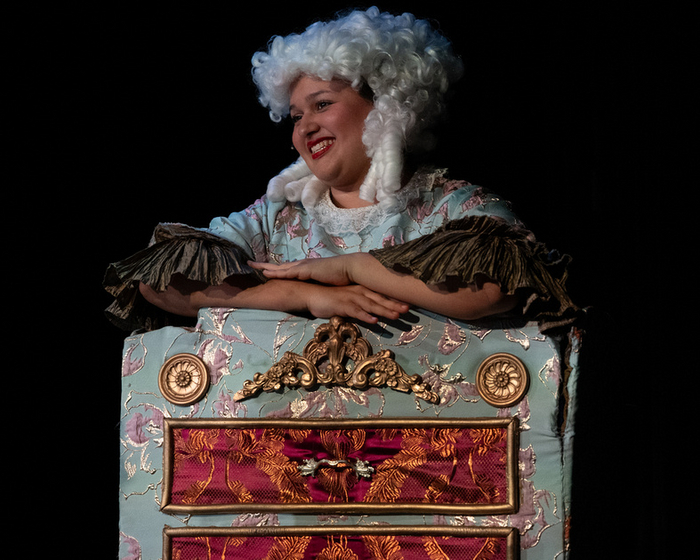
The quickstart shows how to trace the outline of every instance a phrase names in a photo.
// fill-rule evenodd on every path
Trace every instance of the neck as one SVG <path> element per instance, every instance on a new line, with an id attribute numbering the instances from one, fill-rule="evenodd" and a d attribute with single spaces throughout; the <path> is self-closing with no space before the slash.
<path id="1" fill-rule="evenodd" d="M 329 192 L 332 201 L 337 208 L 357 208 L 370 206 L 376 203 L 376 201 L 372 202 L 365 201 L 359 197 L 359 190 L 345 191 L 331 188 Z"/>

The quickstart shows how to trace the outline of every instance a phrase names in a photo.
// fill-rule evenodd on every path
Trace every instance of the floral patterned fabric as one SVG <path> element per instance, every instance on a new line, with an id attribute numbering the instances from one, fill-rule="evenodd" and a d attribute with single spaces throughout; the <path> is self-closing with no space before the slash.
<path id="1" fill-rule="evenodd" d="M 358 326 L 375 353 L 390 349 L 403 369 L 410 374 L 419 374 L 441 398 L 435 404 L 387 387 L 371 387 L 363 391 L 340 386 L 285 389 L 238 401 L 233 398 L 246 381 L 267 370 L 287 352 L 300 353 L 323 320 L 312 320 L 270 311 L 219 309 L 202 309 L 195 328 L 168 327 L 130 336 L 125 340 L 122 365 L 123 393 L 121 480 L 121 559 L 161 559 L 164 527 L 238 527 L 351 525 L 360 527 L 374 524 L 470 527 L 514 527 L 519 534 L 521 560 L 566 558 L 570 503 L 571 450 L 580 336 L 577 328 L 561 338 L 544 335 L 534 324 L 464 323 L 417 311 L 401 323 Z M 273 512 L 212 514 L 162 513 L 163 502 L 163 447 L 165 419 L 324 419 L 406 418 L 426 419 L 517 418 L 519 427 L 518 464 L 520 503 L 517 513 L 496 515 L 420 514 L 345 515 Z M 529 389 L 524 399 L 512 407 L 496 408 L 481 399 L 474 377 L 481 361 L 501 351 L 517 356 L 529 371 Z M 160 367 L 172 356 L 182 353 L 194 354 L 206 363 L 212 382 L 203 400 L 189 406 L 175 405 L 165 399 L 157 386 Z"/>
<path id="2" fill-rule="evenodd" d="M 213 220 L 207 229 L 165 223 L 156 230 L 152 244 L 142 252 L 109 268 L 104 285 L 116 298 L 107 314 L 125 329 L 140 329 L 125 340 L 122 364 L 123 392 L 120 537 L 120 559 L 162 559 L 164 526 L 196 529 L 190 542 L 206 542 L 206 527 L 348 526 L 359 527 L 380 524 L 422 526 L 443 526 L 488 529 L 515 527 L 519 535 L 520 559 L 566 558 L 570 500 L 571 449 L 580 332 L 575 328 L 557 335 L 543 334 L 538 325 L 523 318 L 469 324 L 415 309 L 399 321 L 372 326 L 358 325 L 375 352 L 391 350 L 408 375 L 418 374 L 440 398 L 435 404 L 385 386 L 361 390 L 340 386 L 319 386 L 313 390 L 285 388 L 243 400 L 233 398 L 255 374 L 267 371 L 288 352 L 300 353 L 323 322 L 277 312 L 239 309 L 202 309 L 195 327 L 169 326 L 138 298 L 138 281 L 162 287 L 175 272 L 200 281 L 217 282 L 231 274 L 256 274 L 244 263 L 248 259 L 275 262 L 330 256 L 359 251 L 387 251 L 435 233 L 446 224 L 465 218 L 491 217 L 515 227 L 521 226 L 506 202 L 476 186 L 448 179 L 442 170 L 418 173 L 402 191 L 400 212 L 386 215 L 378 206 L 346 210 L 335 208 L 327 194 L 306 210 L 298 203 L 271 201 L 265 196 L 245 210 Z M 516 513 L 484 515 L 390 513 L 366 515 L 350 515 L 274 512 L 201 514 L 163 511 L 165 419 L 313 418 L 360 419 L 407 417 L 420 419 L 517 418 L 519 434 L 517 457 L 520 503 Z M 517 405 L 501 408 L 488 404 L 479 394 L 476 377 L 478 365 L 491 355 L 504 352 L 514 355 L 526 365 L 530 377 L 528 393 Z M 169 358 L 182 352 L 197 355 L 206 364 L 211 384 L 203 399 L 187 407 L 174 404 L 165 398 L 158 383 L 160 369 Z"/>
<path id="3" fill-rule="evenodd" d="M 446 274 L 454 274 L 457 280 L 468 283 L 473 282 L 477 274 L 484 274 L 500 284 L 503 292 L 520 294 L 523 305 L 517 312 L 538 321 L 543 329 L 570 324 L 578 311 L 566 294 L 565 284 L 569 259 L 545 248 L 522 225 L 511 211 L 508 203 L 480 188 L 462 181 L 448 180 L 445 171 L 422 170 L 399 192 L 399 206 L 389 212 L 376 205 L 363 208 L 343 209 L 334 206 L 327 191 L 309 208 L 288 201 L 274 202 L 264 196 L 245 210 L 212 220 L 208 228 L 194 228 L 180 224 L 159 224 L 149 247 L 126 259 L 110 266 L 105 277 L 105 288 L 116 298 L 106 314 L 125 331 L 140 328 L 154 329 L 174 322 L 173 318 L 146 304 L 136 288 L 141 281 L 161 291 L 169 284 L 172 275 L 178 273 L 190 279 L 216 286 L 233 274 L 247 275 L 257 282 L 264 282 L 266 278 L 246 264 L 248 260 L 277 263 L 369 251 L 387 267 L 401 267 L 429 284 L 443 282 Z"/>
<path id="4" fill-rule="evenodd" d="M 255 260 L 266 262 L 288 262 L 305 258 L 325 257 L 398 245 L 433 232 L 447 221 L 470 215 L 487 215 L 500 217 L 513 224 L 519 223 L 507 202 L 479 187 L 460 181 L 448 179 L 444 170 L 419 173 L 402 189 L 403 211 L 384 216 L 379 206 L 356 209 L 339 209 L 334 206 L 326 192 L 312 208 L 306 209 L 300 203 L 272 202 L 265 196 L 244 211 L 213 220 L 207 230 L 228 240 L 241 247 Z"/>

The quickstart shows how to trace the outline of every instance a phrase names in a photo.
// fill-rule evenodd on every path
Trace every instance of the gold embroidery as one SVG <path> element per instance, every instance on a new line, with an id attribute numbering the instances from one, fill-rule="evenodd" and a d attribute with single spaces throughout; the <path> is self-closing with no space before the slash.
<path id="1" fill-rule="evenodd" d="M 298 443 L 302 442 L 313 432 L 311 430 L 288 429 L 288 433 L 292 440 Z"/>
<path id="2" fill-rule="evenodd" d="M 425 500 L 430 503 L 435 503 L 449 486 L 450 478 L 448 475 L 444 474 L 433 479 L 428 488 L 425 495 Z M 453 461 L 453 467 L 457 464 L 456 457 Z"/>
<path id="3" fill-rule="evenodd" d="M 400 544 L 395 536 L 391 535 L 363 535 L 363 540 L 368 550 L 372 555 L 373 558 L 379 558 L 389 560 L 403 560 L 403 556 L 401 552 Z"/>
<path id="4" fill-rule="evenodd" d="M 469 429 L 469 435 L 475 445 L 474 448 L 479 456 L 483 456 L 491 451 L 507 437 L 507 433 L 501 429 L 495 428 L 483 428 L 479 429 Z M 501 449 L 501 453 L 503 454 L 502 460 L 505 460 L 505 449 Z"/>
<path id="5" fill-rule="evenodd" d="M 497 540 L 492 538 L 487 538 L 485 543 L 479 551 L 474 557 L 474 560 L 492 560 L 499 551 L 499 544 Z"/>
<path id="6" fill-rule="evenodd" d="M 347 536 L 341 535 L 338 542 L 332 537 L 327 538 L 328 545 L 317 555 L 317 560 L 359 560 L 358 556 L 351 550 L 347 546 Z"/>
<path id="7" fill-rule="evenodd" d="M 189 431 L 189 436 L 186 441 L 179 432 L 175 440 L 174 467 L 175 473 L 181 466 L 183 461 L 187 458 L 194 459 L 203 464 L 210 463 L 210 469 L 207 479 L 195 481 L 184 493 L 182 500 L 184 504 L 194 504 L 210 483 L 212 479 L 215 466 L 213 456 L 211 452 L 218 435 L 219 431 L 214 429 L 206 430 L 200 430 L 194 429 Z"/>
<path id="8" fill-rule="evenodd" d="M 424 548 L 428 556 L 429 560 L 451 560 L 449 556 L 444 552 L 437 541 L 435 537 L 430 536 L 424 538 Z"/>
<path id="9" fill-rule="evenodd" d="M 198 541 L 204 543 L 206 547 L 207 551 L 207 560 L 211 559 L 212 557 L 212 549 L 209 537 L 201 536 L 199 537 L 195 537 L 195 541 Z"/>
<path id="10" fill-rule="evenodd" d="M 455 453 L 457 440 L 461 435 L 462 431 L 458 429 L 434 429 L 432 434 L 431 443 L 431 448 L 439 453 L 442 458 L 455 457 Z"/>
<path id="11" fill-rule="evenodd" d="M 349 457 L 350 453 L 361 450 L 365 443 L 366 439 L 366 431 L 362 429 L 354 430 L 322 430 L 320 433 L 320 438 L 324 448 L 337 459 Z"/>
<path id="12" fill-rule="evenodd" d="M 230 537 L 226 539 L 226 540 L 222 554 L 221 560 L 227 560 L 227 557 L 229 546 L 233 548 L 238 548 L 244 545 L 248 539 L 247 537 Z M 233 551 L 234 556 L 228 558 L 235 558 L 235 551 Z"/>
<path id="13" fill-rule="evenodd" d="M 394 456 L 387 459 L 378 466 L 370 487 L 365 497 L 364 502 L 377 502 L 394 503 L 399 497 L 401 488 L 411 472 L 425 463 L 427 458 L 426 431 L 421 429 L 405 429 L 401 451 Z"/>
<path id="14" fill-rule="evenodd" d="M 226 434 L 232 442 L 229 458 L 232 462 L 240 463 L 245 459 L 254 460 L 257 468 L 269 476 L 271 482 L 275 484 L 279 491 L 279 499 L 281 503 L 309 503 L 311 499 L 305 482 L 299 473 L 296 464 L 292 462 L 282 453 L 284 446 L 282 430 L 278 429 L 264 429 L 260 440 L 256 439 L 255 430 L 250 430 L 226 430 Z"/>
<path id="15" fill-rule="evenodd" d="M 342 466 L 351 465 L 345 460 L 353 453 L 362 450 L 366 440 L 366 431 L 362 429 L 356 430 L 321 430 L 320 435 L 320 440 L 328 454 L 335 460 L 342 461 Z M 340 469 L 320 467 L 318 477 L 318 481 L 329 494 L 328 501 L 332 502 L 339 499 L 343 502 L 349 502 L 348 491 L 358 483 L 358 477 L 353 469 L 344 468 Z"/>
<path id="16" fill-rule="evenodd" d="M 474 471 L 473 464 L 473 458 L 475 451 L 477 456 L 484 456 L 496 447 L 496 445 L 503 441 L 507 435 L 503 430 L 484 428 L 486 429 L 473 429 L 469 430 L 469 434 L 476 447 L 470 450 L 468 461 L 469 468 L 472 479 L 482 493 L 486 498 L 488 503 L 492 503 L 496 501 L 500 495 L 500 491 L 491 478 L 486 474 L 477 475 Z M 501 455 L 500 462 L 505 462 L 507 458 L 507 453 L 505 449 L 498 448 Z"/>
<path id="17" fill-rule="evenodd" d="M 242 482 L 238 480 L 231 480 L 230 473 L 230 468 L 231 462 L 227 460 L 226 471 L 226 482 L 227 486 L 232 493 L 231 501 L 234 503 L 253 503 L 254 499 L 252 495 Z"/>
<path id="18" fill-rule="evenodd" d="M 377 430 L 377 434 L 380 436 L 383 441 L 390 441 L 394 439 L 397 435 L 400 429 L 396 427 L 390 428 L 381 428 Z"/>
<path id="19" fill-rule="evenodd" d="M 263 560 L 302 560 L 306 549 L 311 539 L 311 536 L 282 536 L 275 539 L 273 546 Z"/>

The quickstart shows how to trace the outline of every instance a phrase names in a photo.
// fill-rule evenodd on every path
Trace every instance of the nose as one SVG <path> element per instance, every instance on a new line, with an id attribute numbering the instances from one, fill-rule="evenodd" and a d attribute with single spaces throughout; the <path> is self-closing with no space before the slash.
<path id="1" fill-rule="evenodd" d="M 295 124 L 294 133 L 298 135 L 300 139 L 306 139 L 314 133 L 320 129 L 317 123 L 312 114 L 307 113 L 302 116 Z"/>

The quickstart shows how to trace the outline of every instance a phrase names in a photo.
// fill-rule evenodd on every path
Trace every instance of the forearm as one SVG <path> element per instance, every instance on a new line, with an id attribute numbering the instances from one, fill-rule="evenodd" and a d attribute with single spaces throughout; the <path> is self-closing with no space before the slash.
<path id="1" fill-rule="evenodd" d="M 478 284 L 462 285 L 452 288 L 436 285 L 428 285 L 409 274 L 402 274 L 387 268 L 371 255 L 367 253 L 357 253 L 348 256 L 347 269 L 350 280 L 374 291 L 418 307 L 453 318 L 467 321 L 509 311 L 514 308 L 517 302 L 516 296 L 508 295 L 502 292 L 497 284 L 486 279 Z"/>
<path id="2" fill-rule="evenodd" d="M 193 317 L 197 316 L 199 309 L 207 307 L 232 307 L 295 312 L 303 311 L 305 307 L 304 298 L 309 285 L 295 280 L 269 280 L 264 283 L 251 283 L 243 277 L 232 277 L 220 285 L 210 286 L 202 283 L 190 281 L 181 276 L 175 276 L 165 291 L 159 293 L 146 285 L 140 284 L 140 290 L 145 299 L 154 305 L 169 312 L 182 316 Z"/>
<path id="3" fill-rule="evenodd" d="M 142 284 L 141 291 L 147 301 L 166 311 L 184 316 L 196 316 L 200 308 L 211 307 L 230 307 L 279 311 L 295 314 L 308 313 L 319 318 L 328 318 L 334 315 L 348 317 L 370 323 L 376 323 L 379 316 L 395 320 L 409 309 L 406 304 L 388 299 L 362 286 L 357 285 L 330 286 L 293 279 L 271 279 L 264 283 L 252 283 L 244 277 L 232 277 L 220 285 L 211 286 L 186 280 L 180 276 L 175 276 L 165 292 L 158 292 Z"/>

